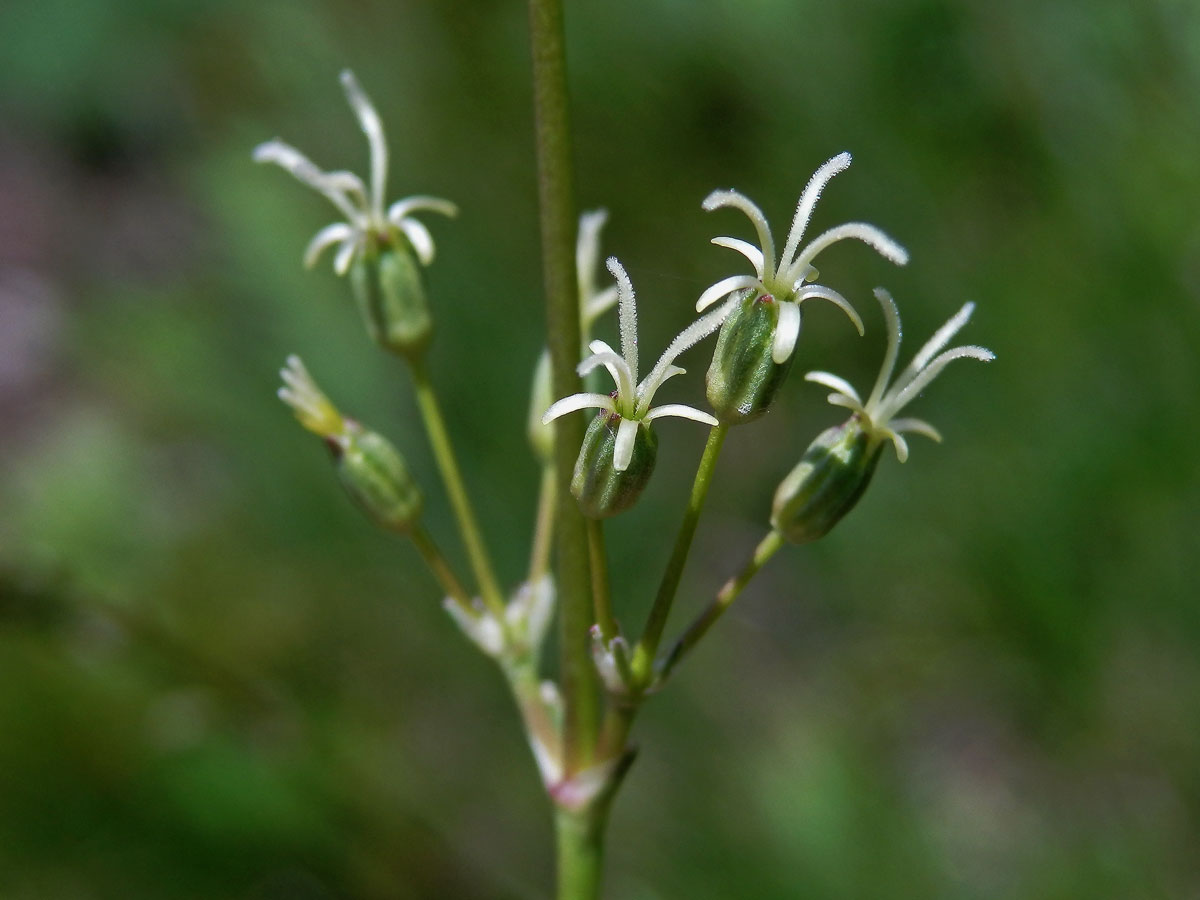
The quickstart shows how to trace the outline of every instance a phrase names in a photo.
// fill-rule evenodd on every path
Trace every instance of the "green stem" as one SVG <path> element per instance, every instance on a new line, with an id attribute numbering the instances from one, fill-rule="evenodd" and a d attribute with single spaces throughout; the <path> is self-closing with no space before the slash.
<path id="1" fill-rule="evenodd" d="M 665 679 L 674 667 L 699 641 L 729 607 L 760 569 L 784 545 L 784 538 L 780 532 L 772 530 L 758 545 L 750 559 L 739 573 L 727 581 L 708 608 L 704 610 L 677 641 L 659 667 L 659 676 Z"/>
<path id="2" fill-rule="evenodd" d="M 588 811 L 576 812 L 560 809 L 556 811 L 556 833 L 558 872 L 558 885 L 557 900 L 595 900 L 599 899 L 602 876 L 604 830 L 607 823 L 607 814 Z"/>
<path id="3" fill-rule="evenodd" d="M 484 601 L 499 621 L 504 622 L 504 600 L 476 520 L 455 456 L 440 408 L 423 358 L 414 355 L 409 360 L 417 401 L 434 455 L 452 506 L 471 566 Z"/>
<path id="4" fill-rule="evenodd" d="M 539 210 L 548 334 L 554 396 L 563 397 L 579 391 L 579 379 L 575 369 L 579 361 L 580 329 L 574 252 L 575 212 L 572 190 L 571 157 L 562 2 L 558 0 L 529 0 L 539 197 Z M 591 662 L 588 631 L 591 618 L 589 557 L 584 521 L 569 491 L 575 456 L 584 436 L 581 416 L 561 416 L 555 423 L 555 463 L 558 501 L 557 582 L 558 587 L 562 693 L 564 702 L 564 756 L 568 773 L 587 766 L 597 737 L 598 686 Z"/>
<path id="5" fill-rule="evenodd" d="M 409 535 L 444 591 L 457 602 L 465 611 L 474 616 L 478 614 L 471 602 L 470 595 L 455 575 L 448 562 L 424 528 L 418 525 L 411 531 Z"/>
<path id="6" fill-rule="evenodd" d="M 556 473 L 553 465 L 544 465 L 542 471 L 536 520 L 532 546 L 528 582 L 532 585 L 541 580 L 549 572 L 551 549 L 554 537 L 555 513 L 557 501 L 557 484 Z"/>
<path id="7" fill-rule="evenodd" d="M 635 683 L 646 686 L 653 676 L 653 663 L 683 571 L 729 425 L 719 424 L 711 429 L 695 478 L 688 506 L 681 524 L 672 553 L 665 570 L 642 636 L 635 651 L 632 665 Z"/>
<path id="8" fill-rule="evenodd" d="M 588 519 L 586 524 L 591 568 L 594 618 L 606 643 L 616 635 L 617 629 L 612 609 L 603 527 L 601 520 Z"/>

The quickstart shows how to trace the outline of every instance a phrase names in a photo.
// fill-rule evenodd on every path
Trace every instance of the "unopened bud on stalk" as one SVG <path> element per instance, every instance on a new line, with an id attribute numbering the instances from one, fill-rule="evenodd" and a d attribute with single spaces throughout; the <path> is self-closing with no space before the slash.
<path id="1" fill-rule="evenodd" d="M 352 498 L 376 524 L 388 530 L 405 534 L 418 522 L 422 506 L 422 497 L 401 454 L 386 438 L 341 415 L 311 377 L 300 359 L 292 355 L 281 373 L 284 385 L 277 394 L 291 407 L 304 427 L 325 440 L 334 457 L 339 479 Z"/>

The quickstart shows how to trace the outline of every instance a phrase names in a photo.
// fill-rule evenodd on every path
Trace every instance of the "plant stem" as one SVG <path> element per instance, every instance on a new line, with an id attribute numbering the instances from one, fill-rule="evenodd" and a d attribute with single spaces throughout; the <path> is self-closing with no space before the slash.
<path id="1" fill-rule="evenodd" d="M 688 506 L 681 524 L 672 553 L 665 570 L 642 636 L 635 651 L 632 666 L 635 683 L 645 687 L 653 676 L 653 663 L 684 568 L 695 532 L 729 426 L 719 423 L 711 429 L 695 478 Z"/>
<path id="2" fill-rule="evenodd" d="M 616 623 L 613 615 L 604 538 L 603 524 L 600 520 L 588 519 L 586 523 L 591 567 L 594 618 L 606 643 L 617 634 Z"/>
<path id="3" fill-rule="evenodd" d="M 548 338 L 554 396 L 563 397 L 580 390 L 576 370 L 580 346 L 580 328 L 574 253 L 575 215 L 572 184 L 562 0 L 529 0 L 540 218 Z M 568 490 L 575 456 L 584 436 L 581 416 L 561 416 L 555 423 L 555 462 L 558 500 L 557 581 L 559 601 L 562 694 L 564 702 L 564 756 L 568 773 L 584 767 L 591 757 L 596 737 L 598 701 L 597 679 L 591 663 L 588 630 L 591 618 L 589 558 L 584 521 Z"/>
<path id="4" fill-rule="evenodd" d="M 595 900 L 599 899 L 602 873 L 604 832 L 607 822 L 607 805 L 601 810 L 576 812 L 560 809 L 556 811 L 556 834 L 558 877 L 557 900 Z"/>
<path id="5" fill-rule="evenodd" d="M 416 356 L 409 359 L 416 397 L 430 443 L 450 501 L 483 600 L 500 622 L 504 621 L 504 600 L 476 520 L 455 456 L 440 408 L 423 357 Z"/>
<path id="6" fill-rule="evenodd" d="M 536 520 L 531 553 L 528 581 L 531 585 L 541 580 L 548 573 L 555 528 L 555 513 L 557 502 L 557 484 L 556 473 L 553 465 L 543 465 Z"/>
<path id="7" fill-rule="evenodd" d="M 475 617 L 477 613 L 471 602 L 470 595 L 455 575 L 448 562 L 424 528 L 418 525 L 410 532 L 410 537 L 444 591 L 452 598 L 468 613 Z"/>
<path id="8" fill-rule="evenodd" d="M 729 607 L 759 570 L 783 545 L 784 539 L 780 532 L 772 530 L 757 546 L 752 556 L 740 572 L 725 583 L 714 600 L 688 628 L 675 644 L 660 666 L 660 677 L 665 678 L 686 653 L 706 634 L 709 629 Z"/>

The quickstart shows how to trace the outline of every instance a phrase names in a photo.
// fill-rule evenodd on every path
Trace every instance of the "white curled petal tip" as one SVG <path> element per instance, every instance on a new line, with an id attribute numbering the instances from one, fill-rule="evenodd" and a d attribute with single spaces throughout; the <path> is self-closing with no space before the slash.
<path id="1" fill-rule="evenodd" d="M 923 420 L 914 418 L 902 418 L 892 420 L 889 424 L 889 428 L 895 432 L 906 432 L 919 434 L 940 443 L 943 439 L 939 431 L 929 423 Z"/>
<path id="2" fill-rule="evenodd" d="M 402 218 L 397 225 L 412 246 L 421 264 L 427 266 L 431 264 L 435 256 L 435 248 L 432 236 L 426 227 L 418 221 L 411 218 Z"/>
<path id="3" fill-rule="evenodd" d="M 696 311 L 700 312 L 730 294 L 736 290 L 747 288 L 755 288 L 766 291 L 760 280 L 752 276 L 742 275 L 728 277 L 712 285 L 701 294 L 696 303 Z"/>
<path id="4" fill-rule="evenodd" d="M 864 413 L 864 409 L 860 401 L 852 397 L 839 392 L 836 392 L 827 396 L 827 402 L 832 405 L 844 408 L 860 414 Z"/>
<path id="5" fill-rule="evenodd" d="M 552 404 L 543 415 L 541 419 L 543 425 L 547 425 L 556 418 L 569 413 L 590 408 L 600 408 L 612 412 L 616 412 L 616 407 L 612 398 L 606 394 L 586 393 L 578 393 L 559 400 Z"/>
<path id="6" fill-rule="evenodd" d="M 344 276 L 349 270 L 358 249 L 359 243 L 359 236 L 354 234 L 345 239 L 336 256 L 334 262 L 334 267 L 336 274 Z"/>
<path id="7" fill-rule="evenodd" d="M 733 250 L 741 254 L 750 261 L 760 279 L 765 277 L 764 266 L 764 258 L 761 250 L 748 242 L 732 237 L 717 237 L 710 240 L 711 244 Z"/>
<path id="8" fill-rule="evenodd" d="M 278 139 L 272 139 L 256 146 L 251 156 L 255 162 L 276 164 L 294 173 L 298 169 L 309 167 L 316 169 L 315 165 L 302 153 L 292 146 Z"/>
<path id="9" fill-rule="evenodd" d="M 389 220 L 398 225 L 400 220 L 414 212 L 421 211 L 428 211 L 435 212 L 451 218 L 456 217 L 459 210 L 457 205 L 451 201 L 436 197 L 421 195 L 415 195 L 394 202 L 387 210 L 387 216 Z"/>
<path id="10" fill-rule="evenodd" d="M 780 307 L 780 313 L 772 343 L 772 359 L 777 365 L 781 365 L 789 359 L 793 352 L 799 335 L 801 324 L 801 316 L 799 306 L 792 302 L 781 302 Z"/>
<path id="11" fill-rule="evenodd" d="M 640 426 L 638 420 L 622 418 L 619 424 L 614 446 L 614 469 L 618 472 L 626 471 L 631 462 L 636 440 L 637 430 Z"/>
<path id="12" fill-rule="evenodd" d="M 719 424 L 717 419 L 711 414 L 684 404 L 667 404 L 652 409 L 644 416 L 644 420 L 648 422 L 666 416 L 680 417 L 703 423 L 714 427 Z"/>
<path id="13" fill-rule="evenodd" d="M 798 304 L 808 299 L 818 298 L 827 300 L 831 302 L 844 312 L 854 325 L 860 336 L 865 335 L 865 327 L 861 318 L 852 305 L 838 292 L 821 285 L 812 285 L 802 289 L 795 301 Z"/>
<path id="14" fill-rule="evenodd" d="M 303 260 L 305 267 L 310 268 L 315 265 L 324 251 L 329 247 L 353 237 L 354 229 L 346 223 L 338 222 L 322 228 L 313 238 L 308 245 L 304 253 Z"/>
<path id="15" fill-rule="evenodd" d="M 861 404 L 861 399 L 855 388 L 846 380 L 832 373 L 824 371 L 810 371 L 804 376 L 804 380 L 822 385 L 849 397 L 854 399 Z"/>
<path id="16" fill-rule="evenodd" d="M 907 442 L 902 436 L 895 431 L 889 429 L 887 435 L 891 440 L 895 448 L 898 460 L 902 463 L 906 462 L 909 454 L 909 450 Z"/>

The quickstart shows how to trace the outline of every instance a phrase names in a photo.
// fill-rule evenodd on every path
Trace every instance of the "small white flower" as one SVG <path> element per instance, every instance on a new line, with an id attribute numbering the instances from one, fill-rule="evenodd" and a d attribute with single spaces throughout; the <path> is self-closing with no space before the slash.
<path id="1" fill-rule="evenodd" d="M 908 456 L 908 446 L 901 432 L 918 433 L 940 442 L 940 433 L 927 422 L 914 418 L 894 418 L 902 409 L 933 381 L 950 362 L 964 357 L 987 362 L 996 358 L 993 352 L 980 346 L 966 345 L 943 351 L 944 347 L 967 322 L 974 311 L 974 303 L 968 303 L 936 332 L 889 387 L 887 383 L 895 368 L 901 337 L 901 323 L 895 302 L 887 291 L 878 287 L 874 292 L 882 307 L 887 325 L 888 339 L 884 361 L 872 391 L 865 404 L 855 389 L 844 379 L 825 371 L 810 371 L 804 378 L 835 390 L 827 399 L 832 404 L 847 408 L 856 414 L 863 429 L 874 439 L 890 439 L 893 443 L 899 460 L 904 463 Z"/>
<path id="2" fill-rule="evenodd" d="M 732 300 L 697 320 L 674 339 L 645 379 L 638 383 L 638 356 L 635 295 L 629 277 L 615 257 L 609 257 L 607 267 L 617 281 L 621 351 L 618 355 L 606 342 L 597 340 L 589 344 L 592 354 L 579 364 L 577 371 L 581 377 L 602 366 L 612 375 L 617 388 L 614 394 L 578 393 L 554 402 L 542 417 L 544 425 L 562 415 L 585 408 L 601 408 L 620 419 L 614 449 L 614 469 L 624 472 L 631 460 L 638 426 L 648 428 L 655 417 L 670 416 L 687 418 L 714 426 L 719 423 L 712 415 L 681 403 L 650 408 L 654 395 L 666 380 L 685 371 L 672 364 L 679 355 L 716 330 L 732 308 Z"/>
<path id="3" fill-rule="evenodd" d="M 698 312 L 734 291 L 749 289 L 771 296 L 781 304 L 779 321 L 773 341 L 772 356 L 775 363 L 782 364 L 792 355 L 799 333 L 801 322 L 799 304 L 810 298 L 826 299 L 838 305 L 851 319 L 861 334 L 864 327 L 856 311 L 839 293 L 827 287 L 809 283 L 818 276 L 812 262 L 821 251 L 840 240 L 852 238 L 865 242 L 896 265 L 905 265 L 909 257 L 904 248 L 874 226 L 864 223 L 846 223 L 825 231 L 803 248 L 799 246 L 821 192 L 831 179 L 851 164 L 851 154 L 844 152 L 826 162 L 811 178 L 801 195 L 783 252 L 776 262 L 774 242 L 766 218 L 757 205 L 742 194 L 732 190 L 715 190 L 702 203 L 706 212 L 728 206 L 741 210 L 751 221 L 757 233 L 760 246 L 732 237 L 715 237 L 711 243 L 740 252 L 752 263 L 756 274 L 729 277 L 718 281 L 702 293 L 696 306 Z"/>
<path id="4" fill-rule="evenodd" d="M 365 251 L 372 236 L 388 238 L 398 231 L 405 239 L 423 265 L 428 265 L 434 260 L 435 246 L 428 229 L 409 214 L 421 209 L 453 217 L 458 209 L 451 201 L 427 196 L 413 196 L 401 199 L 385 209 L 388 152 L 380 116 L 350 70 L 341 73 L 342 84 L 349 102 L 369 143 L 370 153 L 370 190 L 360 177 L 348 171 L 323 171 L 292 146 L 276 139 L 259 145 L 253 155 L 255 161 L 276 164 L 329 199 L 347 219 L 321 228 L 309 244 L 304 255 L 305 266 L 312 267 L 327 248 L 337 245 L 334 267 L 338 274 L 346 274 L 356 257 Z"/>

